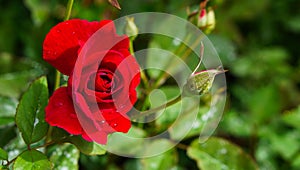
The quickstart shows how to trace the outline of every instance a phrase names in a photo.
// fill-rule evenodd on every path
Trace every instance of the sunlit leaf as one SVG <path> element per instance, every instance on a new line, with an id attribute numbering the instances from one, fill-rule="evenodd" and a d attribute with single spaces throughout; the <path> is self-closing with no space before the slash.
<path id="1" fill-rule="evenodd" d="M 250 157 L 250 156 L 243 152 L 241 148 L 221 138 L 211 137 L 204 143 L 200 144 L 198 139 L 194 140 L 188 148 L 187 152 L 188 156 L 196 161 L 198 166 L 202 170 L 224 170 L 241 169 L 254 170 L 258 170 L 258 168 L 254 161 Z"/>
<path id="2" fill-rule="evenodd" d="M 298 154 L 294 160 L 293 159 L 292 166 L 296 168 L 300 168 L 300 154 Z"/>
<path id="3" fill-rule="evenodd" d="M 107 146 L 106 144 L 107 149 L 113 153 L 125 154 L 130 156 L 134 155 L 138 155 L 142 152 L 144 151 L 143 144 L 144 141 L 143 140 L 139 140 L 140 138 L 143 139 L 145 136 L 146 138 L 146 132 L 143 130 L 134 126 L 132 126 L 129 131 L 129 132 L 125 134 L 123 133 L 114 133 L 109 136 Z"/>
<path id="4" fill-rule="evenodd" d="M 280 135 L 275 133 L 271 136 L 270 137 L 270 144 L 273 150 L 277 152 L 284 158 L 287 160 L 291 159 L 300 149 L 299 134 L 297 131 L 293 131 L 283 134 Z"/>
<path id="5" fill-rule="evenodd" d="M 298 108 L 292 111 L 288 112 L 282 116 L 282 118 L 285 123 L 298 129 L 300 129 L 300 105 Z"/>
<path id="6" fill-rule="evenodd" d="M 1 148 L 0 149 L 0 160 L 7 160 L 8 159 L 8 155 L 6 151 Z"/>
<path id="7" fill-rule="evenodd" d="M 80 154 L 79 150 L 73 145 L 71 144 L 65 144 L 57 146 L 56 146 L 54 151 L 51 155 L 50 157 L 50 161 L 54 163 L 54 170 L 59 170 L 66 169 L 75 170 L 79 169 L 78 165 L 78 161 Z"/>
<path id="8" fill-rule="evenodd" d="M 147 158 L 144 158 L 140 160 L 142 164 L 143 170 L 161 170 L 172 169 L 176 165 L 178 160 L 176 151 L 174 148 L 163 153 L 161 153 L 156 156 L 151 157 Z M 155 152 L 159 153 L 159 150 L 163 149 L 161 148 L 169 147 L 172 145 L 168 140 L 160 139 L 162 140 L 157 140 L 152 143 L 152 144 L 148 146 L 146 151 L 144 152 Z"/>
<path id="9" fill-rule="evenodd" d="M 47 158 L 44 154 L 36 150 L 29 150 L 22 153 L 22 154 L 18 156 L 14 163 L 13 168 L 15 170 L 38 170 L 36 169 L 51 170 L 52 168 L 52 164 Z"/>

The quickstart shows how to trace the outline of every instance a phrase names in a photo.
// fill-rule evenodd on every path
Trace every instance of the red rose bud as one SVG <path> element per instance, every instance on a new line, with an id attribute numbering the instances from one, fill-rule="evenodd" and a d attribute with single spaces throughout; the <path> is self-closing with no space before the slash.
<path id="1" fill-rule="evenodd" d="M 135 23 L 134 22 L 134 18 L 132 17 L 126 17 L 125 33 L 125 34 L 129 36 L 132 42 L 137 36 L 138 34 L 138 29 Z"/>
<path id="2" fill-rule="evenodd" d="M 188 79 L 186 83 L 183 88 L 183 95 L 186 96 L 198 95 L 202 95 L 206 93 L 211 89 L 215 76 L 218 74 L 226 72 L 226 70 L 214 69 L 210 69 L 212 70 L 207 70 L 196 73 L 191 75 Z"/>
<path id="3" fill-rule="evenodd" d="M 208 34 L 213 30 L 214 30 L 215 26 L 216 23 L 215 18 L 214 10 L 210 7 L 206 8 L 201 8 L 199 9 L 201 10 L 190 13 L 188 10 L 188 14 L 189 16 L 188 18 L 190 22 L 191 22 L 199 28 L 205 33 Z"/>
<path id="4" fill-rule="evenodd" d="M 207 23 L 207 14 L 206 9 L 201 9 L 199 12 L 198 16 L 197 25 L 199 28 L 205 27 Z"/>

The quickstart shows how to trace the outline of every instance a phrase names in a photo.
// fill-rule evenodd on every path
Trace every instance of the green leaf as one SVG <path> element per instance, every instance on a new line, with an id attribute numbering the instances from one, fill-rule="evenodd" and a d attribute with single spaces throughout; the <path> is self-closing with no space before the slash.
<path id="1" fill-rule="evenodd" d="M 199 110 L 197 103 L 200 99 L 196 97 L 186 97 L 188 98 L 183 98 L 182 101 L 166 109 L 165 113 L 162 114 L 170 115 L 172 118 L 171 114 L 176 116 L 176 120 L 168 130 L 170 134 L 170 137 L 174 140 L 180 140 L 186 137 L 188 137 L 195 134 L 200 134 L 202 126 L 204 123 L 201 118 L 202 114 L 198 114 L 198 108 Z M 193 134 L 189 135 L 189 134 L 193 129 Z M 204 107 L 200 108 L 203 109 Z"/>
<path id="2" fill-rule="evenodd" d="M 161 170 L 172 169 L 176 164 L 178 160 L 176 150 L 174 149 L 170 149 L 172 150 L 169 150 L 156 156 L 141 159 L 142 167 L 143 170 Z M 158 139 L 160 140 L 155 140 L 154 142 L 147 146 L 147 148 L 145 152 L 154 153 L 159 153 L 159 151 L 163 148 L 167 148 L 173 145 L 172 144 L 170 141 L 169 141 L 165 139 Z"/>
<path id="3" fill-rule="evenodd" d="M 235 136 L 244 137 L 249 137 L 251 134 L 252 129 L 252 125 L 249 120 L 249 117 L 246 115 L 240 114 L 233 110 L 232 110 L 229 112 L 225 113 L 223 119 L 220 123 L 219 129 Z"/>
<path id="4" fill-rule="evenodd" d="M 14 118 L 17 106 L 17 100 L 14 99 L 9 97 L 1 96 L 0 97 L 0 126 L 10 124 L 14 122 Z"/>
<path id="5" fill-rule="evenodd" d="M 256 89 L 256 91 L 251 95 L 250 101 L 248 101 L 248 107 L 250 110 L 252 114 L 251 116 L 253 116 L 252 120 L 259 124 L 263 124 L 270 119 L 270 117 L 277 115 L 280 113 L 280 98 L 278 92 L 277 94 L 278 90 L 274 85 L 269 85 Z"/>
<path id="6" fill-rule="evenodd" d="M 7 160 L 8 159 L 8 155 L 6 151 L 1 148 L 0 149 L 0 160 Z"/>
<path id="7" fill-rule="evenodd" d="M 298 168 L 299 170 L 300 166 L 300 154 L 297 154 L 296 158 L 292 161 L 292 165 L 294 168 Z"/>
<path id="8" fill-rule="evenodd" d="M 299 32 L 300 30 L 300 16 L 298 13 L 298 15 L 291 18 L 287 21 L 287 25 L 289 29 L 295 32 Z"/>
<path id="9" fill-rule="evenodd" d="M 56 127 L 50 127 L 52 128 L 51 135 L 51 139 L 52 141 L 56 141 L 58 142 L 64 138 L 68 137 L 69 135 L 70 137 L 70 134 L 64 130 L 60 128 Z"/>
<path id="10" fill-rule="evenodd" d="M 206 97 L 210 98 L 211 102 L 205 104 L 199 105 L 199 100 L 200 100 L 197 96 L 193 97 L 183 98 L 181 104 L 182 104 L 181 108 L 177 108 L 177 112 L 181 111 L 179 115 L 176 120 L 168 130 L 170 134 L 170 137 L 174 140 L 180 140 L 183 138 L 188 138 L 197 135 L 209 136 L 213 133 L 217 126 L 222 115 L 223 108 L 225 100 L 217 94 L 213 96 L 206 94 L 208 95 L 202 96 L 202 100 Z M 170 110 L 173 106 L 178 107 L 177 104 L 170 107 Z M 175 108 L 173 114 L 175 114 L 176 112 Z"/>
<path id="11" fill-rule="evenodd" d="M 6 126 L 0 127 L 0 147 L 3 147 L 9 143 L 12 139 L 16 137 L 17 134 L 16 133 L 15 126 L 13 125 L 10 125 Z"/>
<path id="12" fill-rule="evenodd" d="M 257 170 L 258 168 L 254 161 L 250 157 L 250 156 L 243 152 L 241 148 L 221 138 L 211 137 L 205 143 L 201 144 L 199 143 L 199 139 L 194 140 L 188 148 L 187 152 L 188 156 L 196 161 L 198 166 L 202 170 L 228 170 L 237 169 Z"/>
<path id="13" fill-rule="evenodd" d="M 39 26 L 45 22 L 48 17 L 50 13 L 50 9 L 49 7 L 50 5 L 48 1 L 30 0 L 25 0 L 25 5 L 30 9 L 31 13 L 32 20 L 33 20 L 35 24 Z"/>
<path id="14" fill-rule="evenodd" d="M 21 99 L 17 109 L 16 118 L 16 123 L 19 129 L 26 144 L 30 144 L 38 141 L 43 138 L 46 134 L 48 129 L 48 125 L 45 121 L 45 114 L 44 109 L 47 104 L 48 100 L 48 90 L 46 77 L 43 76 L 32 83 L 29 88 L 24 94 Z"/>
<path id="15" fill-rule="evenodd" d="M 16 111 L 17 105 L 17 100 L 14 99 L 9 97 L 1 96 L 0 97 L 0 117 L 5 117 L 3 116 L 10 117 L 14 117 Z"/>
<path id="16" fill-rule="evenodd" d="M 279 153 L 284 159 L 289 160 L 300 150 L 299 133 L 298 131 L 293 131 L 289 132 L 284 133 L 286 134 L 282 134 L 280 135 L 275 133 L 271 136 L 270 137 L 270 144 L 273 150 Z"/>
<path id="17" fill-rule="evenodd" d="M 126 161 L 124 166 L 124 170 L 143 170 L 143 167 L 141 162 L 140 159 L 131 159 L 127 161 Z"/>
<path id="18" fill-rule="evenodd" d="M 16 68 L 12 70 L 13 72 L 0 75 L 0 89 L 6 89 L 0 91 L 0 95 L 6 96 L 14 98 L 19 98 L 21 93 L 28 87 L 30 81 L 42 75 L 44 71 L 43 70 L 40 66 L 39 64 L 31 62 L 25 62 L 17 61 L 19 62 L 14 62 L 14 64 Z"/>
<path id="19" fill-rule="evenodd" d="M 287 124 L 298 129 L 300 129 L 300 105 L 298 108 L 289 112 L 288 112 L 282 116 L 283 121 Z"/>
<path id="20" fill-rule="evenodd" d="M 0 166 L 0 170 L 9 170 L 9 168 L 7 166 L 1 165 Z"/>
<path id="21" fill-rule="evenodd" d="M 75 145 L 80 151 L 81 152 L 87 155 L 102 155 L 106 153 L 106 151 L 103 146 L 94 142 L 88 142 L 81 137 L 79 136 L 74 136 L 67 139 L 67 142 L 69 142 Z"/>
<path id="22" fill-rule="evenodd" d="M 41 170 L 39 169 L 47 170 L 51 170 L 52 168 L 52 164 L 47 158 L 44 154 L 36 150 L 29 150 L 22 153 L 22 154 L 18 156 L 14 163 L 13 168 L 15 170 Z"/>
<path id="23" fill-rule="evenodd" d="M 140 156 L 140 154 L 144 152 L 144 142 L 146 141 L 142 140 L 146 137 L 146 133 L 145 131 L 134 126 L 132 126 L 129 131 L 128 133 L 114 133 L 109 136 L 108 141 L 106 146 L 107 150 L 111 151 L 113 153 L 117 153 L 124 156 L 127 155 L 132 155 L 136 156 L 136 155 Z"/>
<path id="24" fill-rule="evenodd" d="M 0 126 L 9 124 L 13 123 L 15 119 L 13 118 L 15 117 L 0 117 Z"/>
<path id="25" fill-rule="evenodd" d="M 52 169 L 57 170 L 66 169 L 75 170 L 79 169 L 78 164 L 78 162 L 80 154 L 79 150 L 73 145 L 71 144 L 62 144 L 64 145 L 55 146 L 55 151 L 51 154 L 50 159 L 50 161 L 54 163 L 54 168 Z"/>

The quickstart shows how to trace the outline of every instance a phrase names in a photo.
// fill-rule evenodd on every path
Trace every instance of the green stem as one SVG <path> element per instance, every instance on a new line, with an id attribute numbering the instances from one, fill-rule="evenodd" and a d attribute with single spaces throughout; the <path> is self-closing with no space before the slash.
<path id="1" fill-rule="evenodd" d="M 70 19 L 72 9 L 74 1 L 75 0 L 68 0 L 68 5 L 67 3 L 66 11 L 65 15 L 64 20 L 65 21 Z M 55 90 L 59 88 L 60 86 L 61 73 L 57 70 L 56 71 L 55 79 L 54 90 Z M 51 140 L 51 136 L 53 128 L 54 127 L 50 126 L 47 133 L 46 139 L 46 143 L 47 143 Z"/>
<path id="2" fill-rule="evenodd" d="M 55 81 L 54 90 L 58 89 L 60 86 L 60 81 L 61 73 L 57 70 L 56 69 Z"/>
<path id="3" fill-rule="evenodd" d="M 140 71 L 140 75 L 144 85 L 146 89 L 149 87 L 148 81 L 149 82 L 147 77 L 144 71 L 144 70 L 141 69 Z M 134 56 L 136 56 L 134 54 L 133 41 L 130 39 L 129 49 L 131 54 Z"/>
<path id="4" fill-rule="evenodd" d="M 181 102 L 182 96 L 180 95 L 175 98 L 169 101 L 165 104 L 164 104 L 152 109 L 140 112 L 131 116 L 131 119 L 137 119 L 141 117 L 144 117 L 153 113 L 157 113 L 156 112 L 166 108 L 169 106 L 173 105 L 179 102 L 180 100 Z"/>
<path id="5" fill-rule="evenodd" d="M 71 15 L 72 8 L 73 6 L 74 0 L 68 0 L 68 2 L 65 15 L 64 21 L 69 20 Z"/>
<path id="6" fill-rule="evenodd" d="M 177 103 L 177 102 L 181 101 L 182 96 L 180 94 L 179 96 L 163 105 L 157 107 L 153 109 L 148 110 L 133 114 L 131 117 L 131 119 L 137 119 L 151 114 L 163 109 L 167 107 Z M 186 60 L 186 59 L 199 44 L 201 41 L 203 37 L 204 36 L 199 36 L 196 40 L 191 46 L 191 47 L 186 50 L 181 57 L 182 60 Z M 151 89 L 155 89 L 157 88 L 164 83 L 169 76 L 170 75 L 166 72 L 165 72 L 161 74 L 155 83 L 153 87 L 152 86 L 150 90 L 146 91 L 149 93 L 151 90 Z M 183 43 L 189 41 L 192 35 L 191 34 L 187 34 L 184 40 L 179 47 L 174 53 L 179 56 L 181 52 L 185 50 L 186 45 Z M 174 62 L 172 61 L 167 65 L 166 70 L 167 70 L 174 66 Z"/>
<path id="7" fill-rule="evenodd" d="M 74 1 L 75 0 L 68 0 L 68 4 L 67 4 L 65 16 L 64 21 L 69 20 L 71 15 L 72 8 Z M 55 81 L 54 90 L 55 90 L 59 88 L 60 86 L 60 80 L 61 74 L 57 69 L 56 72 Z"/>

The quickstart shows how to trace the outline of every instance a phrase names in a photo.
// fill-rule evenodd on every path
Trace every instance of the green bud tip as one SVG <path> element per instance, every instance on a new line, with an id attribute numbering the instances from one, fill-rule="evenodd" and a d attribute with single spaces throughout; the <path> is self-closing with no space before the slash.
<path id="1" fill-rule="evenodd" d="M 134 21 L 134 18 L 132 17 L 126 17 L 125 33 L 126 35 L 130 36 L 130 38 L 132 41 L 137 37 L 138 33 L 138 29 Z"/>
<path id="2" fill-rule="evenodd" d="M 202 71 L 191 75 L 188 79 L 186 83 L 183 88 L 183 95 L 186 96 L 198 95 L 202 95 L 206 93 L 211 89 L 215 76 L 222 73 L 226 72 L 228 70 L 221 70 L 221 68 L 216 68 L 218 69 L 214 69 Z"/>

